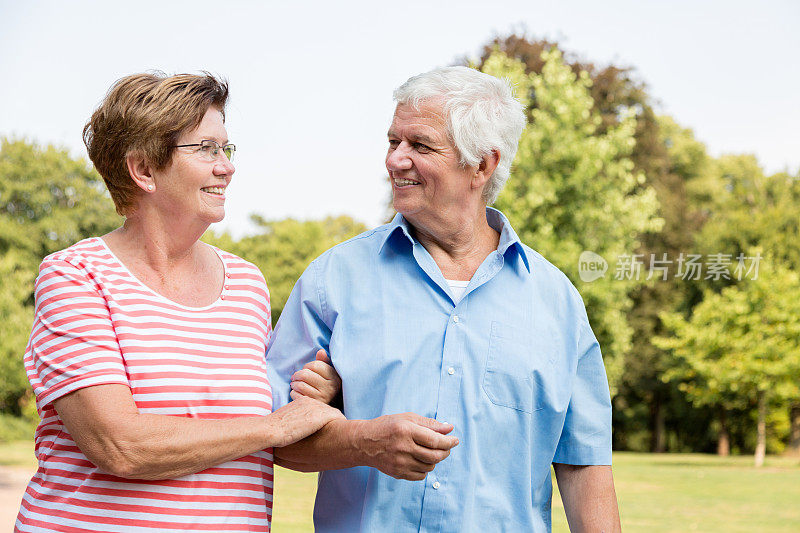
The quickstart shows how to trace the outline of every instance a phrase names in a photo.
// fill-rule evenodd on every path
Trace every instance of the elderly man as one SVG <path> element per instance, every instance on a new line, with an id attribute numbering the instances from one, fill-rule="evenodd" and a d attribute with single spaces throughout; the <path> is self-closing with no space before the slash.
<path id="1" fill-rule="evenodd" d="M 599 349 L 579 295 L 565 276 L 536 252 L 524 245 L 501 213 L 490 208 L 506 181 L 525 121 L 524 111 L 505 82 L 466 67 L 449 67 L 414 76 L 394 92 L 397 107 L 388 134 L 387 164 L 397 215 L 393 221 L 330 249 L 310 265 L 295 287 L 283 311 L 268 353 L 275 408 L 289 400 L 291 374 L 313 358 L 319 347 L 326 349 L 341 377 L 345 420 L 331 422 L 315 435 L 290 447 L 275 450 L 276 462 L 306 470 L 322 470 L 314 513 L 317 532 L 391 532 L 550 531 L 551 463 L 554 467 L 571 528 L 577 531 L 618 531 L 619 521 L 611 470 L 609 391 Z M 309 385 L 296 380 L 294 396 Z"/>

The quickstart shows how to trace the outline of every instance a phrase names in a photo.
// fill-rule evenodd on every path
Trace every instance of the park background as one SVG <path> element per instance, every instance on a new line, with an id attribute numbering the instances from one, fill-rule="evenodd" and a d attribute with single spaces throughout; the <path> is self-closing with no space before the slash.
<path id="1" fill-rule="evenodd" d="M 88 162 L 79 137 L 83 124 L 113 82 L 127 73 L 155 69 L 172 72 L 207 70 L 229 79 L 232 95 L 226 128 L 238 148 L 226 219 L 204 238 L 259 265 L 270 287 L 275 321 L 295 280 L 312 259 L 331 246 L 391 216 L 383 159 L 392 111 L 391 91 L 409 76 L 441 65 L 464 64 L 511 79 L 530 116 L 509 182 L 496 205 L 506 213 L 522 239 L 563 270 L 578 287 L 601 345 L 612 391 L 616 480 L 624 529 L 636 531 L 800 531 L 800 133 L 800 68 L 794 58 L 800 47 L 800 6 L 792 1 L 748 2 L 546 2 L 376 3 L 136 2 L 32 2 L 20 5 L 0 0 L 0 281 L 0 466 L 0 493 L 13 509 L 21 481 L 35 465 L 31 441 L 37 411 L 21 363 L 33 316 L 32 286 L 41 257 L 91 235 L 102 235 L 120 224 L 101 181 Z M 313 476 L 277 472 L 274 531 L 309 531 Z M 590 281 L 580 257 L 587 250 L 608 266 L 603 276 Z M 565 528 L 555 495 L 555 530 Z"/>

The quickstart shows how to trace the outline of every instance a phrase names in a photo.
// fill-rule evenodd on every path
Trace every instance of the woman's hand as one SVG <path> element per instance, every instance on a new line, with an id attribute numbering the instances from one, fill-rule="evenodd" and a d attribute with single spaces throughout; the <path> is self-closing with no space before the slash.
<path id="1" fill-rule="evenodd" d="M 283 447 L 294 443 L 316 432 L 332 420 L 344 419 L 344 415 L 339 410 L 317 400 L 301 395 L 268 416 L 267 419 L 272 429 L 273 438 L 270 439 L 275 447 Z"/>
<path id="2" fill-rule="evenodd" d="M 327 404 L 333 400 L 341 389 L 342 382 L 336 370 L 331 366 L 329 358 L 325 350 L 320 349 L 316 354 L 316 360 L 308 363 L 300 370 L 292 374 L 290 397 L 294 400 L 303 397 L 311 398 Z"/>

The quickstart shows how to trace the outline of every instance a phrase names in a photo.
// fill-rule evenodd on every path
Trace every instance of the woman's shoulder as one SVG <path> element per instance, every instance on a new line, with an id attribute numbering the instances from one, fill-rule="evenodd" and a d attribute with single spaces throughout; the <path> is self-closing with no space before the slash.
<path id="1" fill-rule="evenodd" d="M 98 262 L 102 262 L 106 263 L 114 258 L 113 256 L 100 237 L 91 237 L 82 240 L 64 249 L 52 253 L 48 255 L 42 260 L 40 268 L 57 263 L 67 263 L 78 268 L 85 268 L 90 265 Z"/>
<path id="2" fill-rule="evenodd" d="M 261 280 L 266 284 L 264 280 L 264 276 L 258 266 L 251 262 L 237 255 L 219 248 L 213 245 L 209 245 L 219 256 L 222 260 L 225 266 L 226 274 L 228 277 L 247 278 L 253 278 Z"/>
<path id="3" fill-rule="evenodd" d="M 116 268 L 116 260 L 100 238 L 92 237 L 80 241 L 64 249 L 52 253 L 46 256 L 39 265 L 39 271 L 34 285 L 37 298 L 54 288 L 62 288 L 67 286 L 93 292 L 99 289 L 105 282 L 105 273 Z"/>

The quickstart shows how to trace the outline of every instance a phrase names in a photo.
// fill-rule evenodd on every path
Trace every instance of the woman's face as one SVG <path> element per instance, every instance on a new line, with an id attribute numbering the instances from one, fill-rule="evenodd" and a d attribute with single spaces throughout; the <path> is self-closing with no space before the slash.
<path id="1" fill-rule="evenodd" d="M 224 217 L 225 193 L 235 169 L 221 149 L 215 158 L 198 146 L 176 148 L 171 161 L 163 170 L 154 173 L 156 192 L 153 197 L 162 212 L 171 218 L 177 217 L 183 222 L 198 222 L 208 224 L 221 221 Z M 229 142 L 220 109 L 210 107 L 198 127 L 181 135 L 176 145 L 198 144 L 205 140 L 211 140 L 222 146 Z"/>

